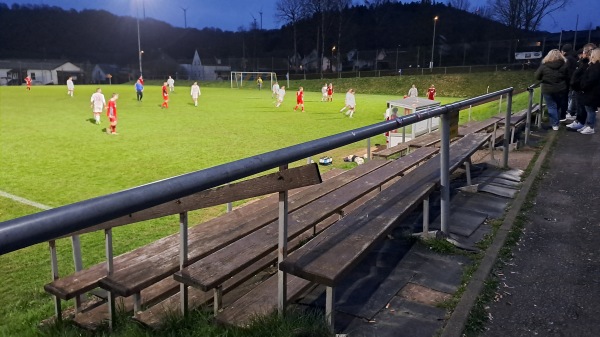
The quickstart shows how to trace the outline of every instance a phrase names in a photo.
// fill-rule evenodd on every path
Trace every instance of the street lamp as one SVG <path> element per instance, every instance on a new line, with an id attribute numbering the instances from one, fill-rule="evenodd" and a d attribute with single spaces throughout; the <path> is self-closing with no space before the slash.
<path id="1" fill-rule="evenodd" d="M 141 49 L 140 34 L 139 15 L 139 3 L 138 1 L 137 12 L 137 32 L 138 48 L 139 64 L 140 76 L 142 76 L 142 56 L 143 52 Z"/>
<path id="2" fill-rule="evenodd" d="M 333 71 L 333 66 L 332 68 L 333 62 L 333 56 L 336 49 L 336 48 L 334 45 L 331 50 L 331 55 L 330 66 L 330 70 Z"/>
<path id="3" fill-rule="evenodd" d="M 430 69 L 434 68 L 433 67 L 434 54 L 435 40 L 435 36 L 436 26 L 438 18 L 438 16 L 435 16 L 434 19 L 433 33 L 432 48 L 430 65 Z"/>

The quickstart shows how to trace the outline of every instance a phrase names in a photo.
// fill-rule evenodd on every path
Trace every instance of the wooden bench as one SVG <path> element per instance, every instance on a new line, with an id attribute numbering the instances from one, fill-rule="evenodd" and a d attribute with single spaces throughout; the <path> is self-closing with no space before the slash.
<path id="1" fill-rule="evenodd" d="M 322 233 L 290 255 L 279 265 L 279 269 L 297 277 L 326 286 L 326 314 L 332 329 L 334 322 L 334 287 L 364 258 L 374 245 L 387 235 L 396 223 L 404 217 L 429 195 L 439 183 L 439 154 L 437 156 L 405 175 L 374 198 L 368 201 L 356 211 L 348 215 L 328 228 Z M 490 139 L 490 134 L 475 133 L 467 135 L 450 146 L 449 162 L 450 172 L 469 159 L 472 154 Z"/>
<path id="2" fill-rule="evenodd" d="M 410 140 L 374 153 L 371 155 L 375 158 L 387 159 L 395 155 L 400 154 L 401 156 L 410 153 L 411 149 L 415 148 L 419 148 L 428 146 L 432 146 L 440 141 L 440 134 L 436 131 Z"/>
<path id="3" fill-rule="evenodd" d="M 130 311 L 137 306 L 137 312 L 142 307 L 155 303 L 176 292 L 179 284 L 159 281 L 178 270 L 179 234 L 173 235 L 115 258 L 115 272 L 104 286 L 122 298 L 124 309 Z M 221 245 L 227 244 L 226 237 L 246 234 L 277 217 L 277 194 L 250 203 L 233 211 L 194 227 L 190 229 L 190 241 L 194 238 L 203 238 L 212 242 L 213 246 L 203 245 L 201 241 L 196 242 L 202 252 L 213 251 L 220 247 L 214 248 L 215 241 Z M 294 209 L 330 191 L 340 187 L 369 172 L 388 163 L 372 161 L 348 171 L 334 169 L 322 175 L 326 180 L 321 184 L 290 191 L 290 208 Z M 102 263 L 85 270 L 55 281 L 47 286 L 47 290 L 73 297 L 79 293 L 83 293 L 100 285 L 100 281 L 107 276 L 105 264 Z M 96 328 L 98 322 L 108 318 L 106 304 L 90 312 L 75 318 L 75 323 L 88 328 Z M 158 268 L 154 257 L 161 255 L 171 265 Z M 131 276 L 124 279 L 123 286 L 117 281 L 120 275 Z M 109 288 L 112 283 L 116 285 L 115 289 Z M 190 256 L 195 252 L 190 249 Z M 141 258 L 132 259 L 133 255 Z M 138 296 L 137 301 L 131 298 Z M 79 282 L 83 277 L 85 282 Z"/>
<path id="4" fill-rule="evenodd" d="M 68 300 L 74 298 L 98 287 L 101 280 L 107 276 L 106 262 L 103 262 L 64 277 L 59 278 L 43 287 L 46 291 L 61 300 Z M 235 227 L 249 218 L 254 218 L 266 214 L 272 214 L 273 205 L 277 203 L 277 195 L 273 195 L 248 204 L 207 222 L 200 226 L 193 227 L 190 232 L 199 235 L 218 236 L 224 226 Z M 122 254 L 114 258 L 113 263 L 115 274 L 129 267 L 144 264 L 148 257 L 172 249 L 178 250 L 179 234 L 173 234 L 127 253 Z M 157 206 L 132 215 L 130 223 L 163 216 L 173 208 L 173 204 L 177 205 L 176 209 L 194 209 L 212 202 L 218 202 L 219 198 L 215 198 L 215 191 L 219 192 L 221 188 L 211 189 L 170 203 Z M 265 176 L 239 183 L 243 186 L 258 181 L 265 181 Z M 108 222 L 112 225 L 125 224 L 125 220 L 116 219 Z M 307 188 L 303 187 L 289 193 L 293 196 Z M 333 177 L 339 174 L 342 170 L 333 170 L 329 175 Z M 340 184 L 351 181 L 352 177 L 338 180 Z M 297 184 L 302 183 L 300 177 L 295 177 Z M 269 175 L 277 180 L 278 174 Z M 251 226 L 246 226 L 245 230 L 253 230 Z M 380 166 L 376 162 L 372 169 Z M 200 198 L 209 200 L 196 200 Z M 239 193 L 240 197 L 245 194 Z"/>
<path id="5" fill-rule="evenodd" d="M 516 130 L 520 129 L 525 126 L 526 122 L 527 114 L 528 109 L 525 109 L 511 115 L 510 121 L 506 124 L 506 118 L 504 117 L 498 121 L 499 124 L 510 127 L 511 131 L 510 144 L 514 143 L 515 134 Z M 535 104 L 532 108 L 532 115 L 537 113 L 541 110 L 539 104 Z"/>
<path id="6" fill-rule="evenodd" d="M 215 294 L 221 293 L 223 283 L 257 260 L 275 251 L 277 247 L 278 223 L 274 221 L 261 229 L 252 233 L 230 245 L 204 258 L 174 274 L 176 280 L 190 286 L 198 287 L 204 291 L 215 290 Z M 344 208 L 373 191 L 377 192 L 382 185 L 400 175 L 435 154 L 439 150 L 431 148 L 423 148 L 388 164 L 294 211 L 289 213 L 288 232 L 288 239 L 292 240 L 300 234 L 332 215 L 340 213 Z M 215 315 L 220 308 L 216 307 Z"/>

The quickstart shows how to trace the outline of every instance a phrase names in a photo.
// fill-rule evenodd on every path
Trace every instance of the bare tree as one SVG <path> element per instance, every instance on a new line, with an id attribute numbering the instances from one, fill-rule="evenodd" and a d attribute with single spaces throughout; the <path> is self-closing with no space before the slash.
<path id="1" fill-rule="evenodd" d="M 470 9 L 471 5 L 470 1 L 468 0 L 449 0 L 448 3 L 448 5 L 454 8 L 459 9 L 464 11 L 468 11 Z"/>
<path id="2" fill-rule="evenodd" d="M 564 8 L 569 4 L 570 0 L 490 0 L 489 5 L 494 13 L 494 18 L 512 28 L 521 29 L 532 31 L 538 28 L 543 18 L 551 13 Z"/>
<path id="3" fill-rule="evenodd" d="M 299 20 L 303 18 L 303 5 L 302 0 L 278 0 L 276 4 L 276 17 L 280 22 L 284 22 L 292 25 L 293 33 L 294 66 L 297 67 L 297 58 L 298 54 L 297 47 L 297 24 Z"/>
<path id="4" fill-rule="evenodd" d="M 338 12 L 338 25 L 337 48 L 337 59 L 338 61 L 336 67 L 339 68 L 339 61 L 342 54 L 341 44 L 344 19 L 343 15 L 344 11 L 348 9 L 352 4 L 352 0 L 333 0 L 333 5 L 334 9 Z M 340 71 L 339 69 L 336 70 Z"/>

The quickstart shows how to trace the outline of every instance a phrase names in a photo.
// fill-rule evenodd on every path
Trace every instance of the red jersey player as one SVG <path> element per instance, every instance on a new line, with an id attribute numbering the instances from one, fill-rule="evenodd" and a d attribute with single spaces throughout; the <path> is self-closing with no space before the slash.
<path id="1" fill-rule="evenodd" d="M 24 80 L 26 83 L 26 90 L 28 91 L 32 90 L 31 89 L 32 80 L 30 76 L 27 76 Z"/>
<path id="2" fill-rule="evenodd" d="M 304 112 L 304 96 L 303 87 L 299 87 L 299 89 L 296 94 L 297 96 L 297 103 L 294 109 L 296 111 L 300 105 L 301 107 L 302 112 Z"/>
<path id="3" fill-rule="evenodd" d="M 327 101 L 332 102 L 333 98 L 333 87 L 332 83 L 330 83 L 327 88 Z"/>
<path id="4" fill-rule="evenodd" d="M 436 90 L 433 84 L 428 88 L 427 95 L 428 99 L 433 101 L 436 95 Z"/>
<path id="5" fill-rule="evenodd" d="M 161 108 L 168 108 L 169 95 L 167 87 L 167 82 L 164 82 L 162 88 L 163 104 L 162 102 Z"/>
<path id="6" fill-rule="evenodd" d="M 144 81 L 142 76 L 140 76 L 138 80 L 139 80 L 142 85 L 144 85 Z"/>
<path id="7" fill-rule="evenodd" d="M 107 114 L 110 124 L 110 126 L 108 130 L 107 128 L 107 133 L 115 135 L 118 133 L 116 133 L 117 117 L 117 113 L 116 102 L 119 97 L 118 93 L 113 93 L 112 96 L 107 105 Z"/>

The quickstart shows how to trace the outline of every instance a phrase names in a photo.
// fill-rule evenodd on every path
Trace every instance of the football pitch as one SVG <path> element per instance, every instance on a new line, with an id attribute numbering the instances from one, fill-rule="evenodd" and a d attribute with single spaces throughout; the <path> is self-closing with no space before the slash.
<path id="1" fill-rule="evenodd" d="M 296 88 L 289 89 L 281 107 L 276 108 L 270 90 L 203 87 L 198 107 L 194 107 L 188 86 L 177 86 L 171 95 L 168 109 L 161 109 L 162 98 L 160 86 L 146 85 L 142 102 L 137 102 L 133 85 L 100 85 L 108 102 L 112 92 L 119 93 L 117 135 L 108 135 L 105 131 L 108 126 L 106 114 L 102 114 L 100 125 L 94 124 L 89 99 L 98 86 L 77 85 L 74 97 L 68 97 L 65 86 L 35 86 L 27 93 L 24 87 L 0 87 L 0 191 L 52 207 L 60 206 L 206 168 L 372 124 L 382 121 L 387 100 L 402 98 L 397 96 L 356 94 L 357 108 L 352 120 L 338 111 L 343 107 L 346 88 L 339 88 L 332 102 L 321 102 L 321 92 L 305 92 L 306 112 L 294 111 Z M 5 279 L 0 284 L 0 317 L 11 317 L 0 322 L 0 335 L 33 335 L 39 322 L 53 314 L 51 297 L 43 291 L 43 285 L 50 281 L 50 265 L 47 244 L 38 244 L 0 257 Z M 114 229 L 115 255 L 178 231 L 178 217 L 172 216 Z M 102 232 L 82 235 L 82 248 L 85 267 L 104 260 Z M 0 197 L 0 222 L 41 211 L 37 208 L 8 198 Z M 315 161 L 322 155 L 332 156 L 336 167 L 351 168 L 354 163 L 343 163 L 343 157 L 364 150 L 367 141 L 362 141 L 313 157 Z M 59 275 L 67 275 L 73 271 L 69 240 L 58 240 Z M 190 213 L 190 224 L 194 225 L 225 212 L 224 205 Z M 383 135 L 371 139 L 371 144 L 386 144 Z M 488 116 L 498 112 L 498 108 L 491 106 L 483 114 Z M 458 99 L 438 98 L 444 104 Z"/>

